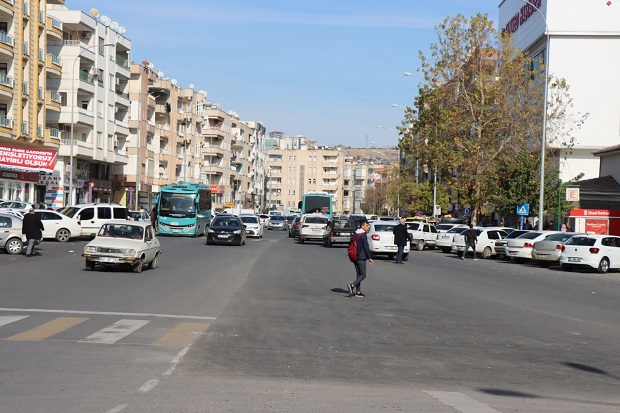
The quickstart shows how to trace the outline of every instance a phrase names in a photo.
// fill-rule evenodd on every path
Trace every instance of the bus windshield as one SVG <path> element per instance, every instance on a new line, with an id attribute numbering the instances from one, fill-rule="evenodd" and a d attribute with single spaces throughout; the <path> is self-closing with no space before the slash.
<path id="1" fill-rule="evenodd" d="M 319 212 L 327 215 L 331 214 L 331 200 L 329 196 L 311 195 L 305 195 L 304 199 L 303 212 L 305 214 Z"/>
<path id="2" fill-rule="evenodd" d="M 159 215 L 163 217 L 191 218 L 196 216 L 196 210 L 195 206 L 196 194 L 187 194 L 162 192 L 160 196 L 160 200 Z"/>

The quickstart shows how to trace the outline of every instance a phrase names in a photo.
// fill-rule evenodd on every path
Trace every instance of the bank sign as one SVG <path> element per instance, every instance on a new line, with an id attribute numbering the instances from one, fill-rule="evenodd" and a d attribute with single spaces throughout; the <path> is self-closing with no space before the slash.
<path id="1" fill-rule="evenodd" d="M 527 2 L 523 0 L 524 4 L 518 12 L 510 19 L 506 25 L 502 30 L 502 33 L 506 33 L 511 34 L 516 32 L 533 14 L 538 12 L 537 8 L 539 11 L 542 5 L 542 0 L 528 0 Z"/>
<path id="2" fill-rule="evenodd" d="M 0 166 L 4 166 L 8 168 L 37 171 L 53 172 L 57 159 L 57 150 L 43 149 L 5 145 L 0 145 Z"/>

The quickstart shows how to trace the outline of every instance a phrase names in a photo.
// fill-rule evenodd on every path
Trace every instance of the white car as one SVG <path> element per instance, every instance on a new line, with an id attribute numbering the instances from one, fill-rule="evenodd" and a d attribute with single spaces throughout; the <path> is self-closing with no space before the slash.
<path id="1" fill-rule="evenodd" d="M 300 244 L 303 244 L 307 240 L 323 241 L 323 237 L 327 228 L 328 222 L 328 218 L 322 214 L 318 213 L 314 214 L 307 214 L 303 215 L 300 222 L 298 239 Z"/>
<path id="2" fill-rule="evenodd" d="M 239 216 L 246 230 L 246 237 L 254 237 L 263 238 L 263 225 L 260 220 L 260 217 L 255 215 L 243 215 L 243 214 Z"/>
<path id="3" fill-rule="evenodd" d="M 438 233 L 444 233 L 454 228 L 462 228 L 467 229 L 468 227 L 466 224 L 442 223 L 435 225 L 435 229 L 436 228 Z"/>
<path id="4" fill-rule="evenodd" d="M 370 228 L 367 235 L 368 237 L 369 248 L 373 255 L 386 255 L 391 259 L 395 258 L 398 248 L 394 243 L 394 237 L 393 230 L 395 226 L 399 224 L 399 221 L 375 221 L 370 224 Z M 408 242 L 404 249 L 403 261 L 407 261 L 410 250 L 410 243 Z"/>
<path id="5" fill-rule="evenodd" d="M 419 252 L 420 251 L 424 250 L 425 246 L 430 248 L 434 248 L 436 244 L 437 236 L 437 230 L 434 225 L 420 221 L 414 221 L 412 222 L 406 222 L 407 231 L 412 237 L 411 246 L 416 248 Z"/>
<path id="6" fill-rule="evenodd" d="M 438 233 L 437 236 L 436 244 L 435 246 L 445 253 L 450 253 L 452 249 L 452 245 L 454 241 L 455 236 L 463 232 L 469 228 L 465 225 L 461 226 L 458 225 L 445 232 Z M 454 225 L 452 224 L 440 224 L 443 225 Z"/>
<path id="7" fill-rule="evenodd" d="M 536 242 L 541 241 L 553 234 L 562 233 L 559 231 L 530 231 L 514 239 L 509 239 L 505 249 L 506 258 L 507 256 L 513 259 L 517 262 L 521 262 L 532 259 L 532 251 Z"/>
<path id="8" fill-rule="evenodd" d="M 132 268 L 135 273 L 140 273 L 144 264 L 148 264 L 150 269 L 155 269 L 160 252 L 160 244 L 154 232 L 150 223 L 136 221 L 118 220 L 111 220 L 103 224 L 93 240 L 84 247 L 85 267 L 86 272 L 94 270 L 96 265 L 119 267 L 124 266 Z"/>
<path id="9" fill-rule="evenodd" d="M 0 212 L 15 211 L 25 213 L 29 212 L 30 209 L 35 207 L 32 204 L 24 202 L 18 201 L 5 201 L 0 203 Z"/>
<path id="10" fill-rule="evenodd" d="M 570 271 L 574 268 L 591 268 L 595 269 L 600 273 L 606 273 L 612 269 L 620 270 L 620 237 L 608 235 L 600 235 L 584 235 L 574 236 L 567 241 L 563 248 L 560 258 L 560 262 L 561 266 L 564 271 Z"/>
<path id="11" fill-rule="evenodd" d="M 265 214 L 264 214 L 259 215 L 259 216 L 261 223 L 265 229 L 268 225 L 268 224 L 270 216 Z"/>
<path id="12" fill-rule="evenodd" d="M 480 254 L 483 258 L 487 259 L 496 254 L 494 247 L 496 240 L 505 238 L 508 234 L 503 228 L 495 227 L 474 227 L 477 237 L 476 250 L 476 254 Z M 452 246 L 452 250 L 454 250 L 460 254 L 465 251 L 466 244 L 465 241 L 465 231 L 454 237 L 454 240 Z"/>
<path id="13" fill-rule="evenodd" d="M 81 236 L 82 228 L 78 221 L 54 211 L 46 210 L 35 210 L 35 214 L 40 218 L 44 226 L 43 237 L 45 239 L 55 239 L 59 242 L 67 242 L 72 238 Z"/>

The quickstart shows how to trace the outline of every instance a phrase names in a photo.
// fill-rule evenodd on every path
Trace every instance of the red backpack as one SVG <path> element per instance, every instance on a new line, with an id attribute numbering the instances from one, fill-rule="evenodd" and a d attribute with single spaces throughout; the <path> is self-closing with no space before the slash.
<path id="1" fill-rule="evenodd" d="M 363 235 L 365 234 L 361 233 L 356 236 L 358 237 L 353 238 L 347 249 L 348 256 L 351 262 L 356 262 L 358 258 L 358 253 L 357 242 L 359 238 Z"/>

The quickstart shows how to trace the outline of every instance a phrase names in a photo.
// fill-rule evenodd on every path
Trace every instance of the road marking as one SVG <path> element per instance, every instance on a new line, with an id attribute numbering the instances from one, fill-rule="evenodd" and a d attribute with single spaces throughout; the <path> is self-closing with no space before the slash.
<path id="1" fill-rule="evenodd" d="M 461 393 L 455 392 L 431 391 L 423 391 L 444 404 L 452 407 L 461 413 L 502 413 L 484 404 L 479 402 Z"/>
<path id="2" fill-rule="evenodd" d="M 88 320 L 90 318 L 67 317 L 60 317 L 56 319 L 7 338 L 5 340 L 20 341 L 39 341 L 53 336 L 72 327 Z"/>
<path id="3" fill-rule="evenodd" d="M 110 410 L 105 413 L 119 413 L 126 409 L 126 408 L 130 406 L 127 404 L 121 404 Z"/>
<path id="4" fill-rule="evenodd" d="M 191 346 L 188 346 L 183 349 L 173 358 L 172 363 L 173 365 L 161 375 L 165 376 L 169 376 L 172 375 L 178 365 L 184 356 L 189 350 Z"/>
<path id="5" fill-rule="evenodd" d="M 0 316 L 0 327 L 23 319 L 30 317 L 28 316 Z"/>
<path id="6" fill-rule="evenodd" d="M 109 344 L 113 344 L 142 327 L 151 321 L 145 320 L 136 320 L 122 319 L 82 340 L 78 342 L 90 343 Z"/>
<path id="7" fill-rule="evenodd" d="M 207 329 L 210 324 L 208 323 L 179 323 L 165 334 L 153 343 L 155 346 L 172 347 L 185 347 L 191 345 L 195 339 Z"/>
<path id="8" fill-rule="evenodd" d="M 147 393 L 148 392 L 158 385 L 159 381 L 158 379 L 152 379 L 150 380 L 149 380 L 143 385 L 139 388 L 139 391 L 143 393 Z"/>
<path id="9" fill-rule="evenodd" d="M 121 316 L 144 317 L 174 318 L 183 319 L 208 320 L 215 320 L 217 317 L 183 315 L 165 314 L 141 313 L 104 312 L 88 311 L 60 310 L 38 309 L 2 308 L 0 308 L 0 311 L 5 312 L 25 312 L 48 313 L 76 314 L 97 315 L 112 315 Z"/>

